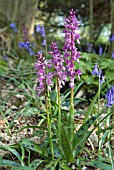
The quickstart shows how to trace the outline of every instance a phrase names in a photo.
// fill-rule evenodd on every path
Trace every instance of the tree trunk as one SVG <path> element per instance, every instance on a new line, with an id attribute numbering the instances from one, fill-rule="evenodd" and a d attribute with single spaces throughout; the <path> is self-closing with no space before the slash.
<path id="1" fill-rule="evenodd" d="M 111 38 L 114 34 L 114 1 L 112 0 L 111 1 L 110 5 L 111 11 Z M 111 50 L 110 48 L 111 53 L 114 52 L 114 41 L 111 41 Z"/>
<path id="2" fill-rule="evenodd" d="M 90 27 L 89 36 L 90 42 L 93 42 L 93 0 L 90 0 L 89 2 L 89 6 L 90 10 L 88 11 L 90 11 L 89 15 L 90 15 L 89 19 L 90 18 L 89 24 L 90 22 Z"/>
<path id="3" fill-rule="evenodd" d="M 29 34 L 32 34 L 34 31 L 34 19 L 37 8 L 38 0 L 0 0 L 0 22 L 2 27 L 3 25 L 3 27 L 11 23 L 12 22 L 16 22 L 17 24 L 18 29 L 21 30 L 23 29 L 21 28 L 25 28 L 27 29 Z"/>

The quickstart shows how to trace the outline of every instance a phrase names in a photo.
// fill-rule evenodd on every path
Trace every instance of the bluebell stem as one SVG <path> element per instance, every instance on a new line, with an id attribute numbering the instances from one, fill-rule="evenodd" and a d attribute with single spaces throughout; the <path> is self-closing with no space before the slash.
<path id="1" fill-rule="evenodd" d="M 98 91 L 98 114 L 100 114 L 100 85 L 104 82 L 104 78 L 106 78 L 102 75 L 102 71 L 101 70 L 99 71 L 97 63 L 94 67 L 93 72 L 92 70 L 92 75 L 97 75 L 95 76 L 99 77 Z M 100 153 L 100 125 L 98 125 L 98 156 Z M 98 122 L 99 124 L 99 121 Z"/>

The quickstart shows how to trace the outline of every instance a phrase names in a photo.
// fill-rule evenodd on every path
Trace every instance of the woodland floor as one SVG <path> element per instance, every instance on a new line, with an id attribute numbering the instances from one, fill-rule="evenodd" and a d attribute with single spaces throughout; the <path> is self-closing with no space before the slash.
<path id="1" fill-rule="evenodd" d="M 35 131 L 31 128 L 24 129 L 21 131 L 18 130 L 22 128 L 22 127 L 27 126 L 35 125 L 37 126 L 40 121 L 41 118 L 36 110 L 36 104 L 34 100 L 28 97 L 31 95 L 31 90 L 30 88 L 26 86 L 26 89 L 23 88 L 21 83 L 19 84 L 18 85 L 19 80 L 11 72 L 9 75 L 0 77 L 0 128 L 0 145 L 12 145 L 17 143 L 23 138 L 28 138 L 34 141 L 38 144 L 42 142 L 46 135 L 42 136 L 35 135 Z M 81 157 L 88 158 L 93 158 L 90 156 L 95 155 L 92 157 L 97 158 L 97 137 L 95 131 L 91 136 L 86 144 L 84 151 L 81 153 Z M 80 104 L 77 108 L 79 111 L 79 107 L 82 114 L 75 115 L 75 124 L 78 124 L 77 128 L 79 128 L 84 118 L 84 116 L 83 111 L 87 111 L 88 103 L 86 102 L 84 103 L 80 103 Z M 11 154 L 6 151 L 2 150 L 0 150 L 0 155 L 1 155 L 6 158 L 8 157 L 12 158 Z M 94 170 L 94 168 L 92 167 L 88 167 L 88 170 Z M 6 168 L 2 167 L 2 169 L 0 167 L 0 170 L 1 170 Z M 102 102 L 101 100 L 101 107 L 103 107 Z M 75 166 L 74 169 L 78 170 Z M 38 131 L 38 128 L 34 130 Z M 72 164 L 72 168 L 73 170 L 73 165 Z"/>

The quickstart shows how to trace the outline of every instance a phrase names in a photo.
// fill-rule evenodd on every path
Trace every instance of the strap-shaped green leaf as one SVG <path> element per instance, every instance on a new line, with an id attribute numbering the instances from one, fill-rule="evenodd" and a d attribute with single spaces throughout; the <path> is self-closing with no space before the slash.
<path id="1" fill-rule="evenodd" d="M 0 159 L 0 166 L 11 166 L 9 167 L 17 166 L 15 167 L 22 165 L 14 161 L 4 159 Z"/>
<path id="2" fill-rule="evenodd" d="M 40 159 L 35 159 L 29 166 L 33 168 L 35 168 L 39 167 L 39 165 L 43 164 L 41 163 L 45 161 Z"/>
<path id="3" fill-rule="evenodd" d="M 41 156 L 47 157 L 48 156 L 46 152 L 47 151 L 45 151 L 39 147 L 36 143 L 30 140 L 26 139 L 23 139 L 19 142 L 21 146 L 29 149 L 39 153 Z"/>
<path id="4" fill-rule="evenodd" d="M 3 149 L 7 150 L 16 156 L 21 163 L 23 166 L 24 164 L 24 162 L 23 162 L 21 157 L 19 153 L 14 149 L 13 150 L 10 146 L 6 146 L 2 145 L 3 146 L 0 146 L 1 149 Z"/>
<path id="5" fill-rule="evenodd" d="M 36 168 L 34 168 L 27 166 L 21 166 L 19 167 L 15 167 L 11 169 L 13 170 L 36 170 Z"/>
<path id="6" fill-rule="evenodd" d="M 55 159 L 57 160 L 53 160 L 48 164 L 47 164 L 43 170 L 55 170 L 58 163 L 60 159 Z"/>
<path id="7" fill-rule="evenodd" d="M 87 139 L 86 138 L 88 137 L 85 138 L 85 134 L 86 134 L 91 125 L 93 125 L 93 124 L 97 118 L 99 116 L 94 116 L 92 117 L 83 124 L 78 131 L 74 134 L 73 145 L 73 152 L 77 146 L 80 145 L 81 140 L 85 140 L 83 138 Z"/>
<path id="8" fill-rule="evenodd" d="M 70 168 L 64 163 L 59 166 L 63 169 L 61 170 L 71 170 L 71 168 Z"/>
<path id="9" fill-rule="evenodd" d="M 92 161 L 88 164 L 97 168 L 100 168 L 102 170 L 112 170 L 112 166 L 110 164 L 102 162 L 99 160 L 94 160 Z"/>
<path id="10" fill-rule="evenodd" d="M 61 145 L 63 153 L 63 154 L 65 158 L 68 162 L 72 162 L 74 159 L 73 158 L 73 154 L 71 148 L 71 146 L 69 142 L 67 133 L 66 132 L 64 127 L 61 127 Z"/>
<path id="11" fill-rule="evenodd" d="M 90 135 L 92 131 L 87 131 L 84 135 L 83 137 L 76 147 L 74 153 L 75 157 L 78 156 L 78 155 L 83 148 Z"/>

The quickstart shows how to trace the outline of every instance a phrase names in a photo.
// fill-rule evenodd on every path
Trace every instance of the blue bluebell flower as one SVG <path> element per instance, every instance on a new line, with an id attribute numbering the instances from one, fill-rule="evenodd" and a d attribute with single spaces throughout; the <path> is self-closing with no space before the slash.
<path id="1" fill-rule="evenodd" d="M 8 59 L 8 57 L 5 53 L 5 55 L 3 55 L 3 59 L 6 60 Z"/>
<path id="2" fill-rule="evenodd" d="M 112 52 L 112 57 L 114 60 L 114 52 Z"/>
<path id="3" fill-rule="evenodd" d="M 40 24 L 36 26 L 36 32 L 40 32 L 39 33 L 41 32 L 41 28 Z"/>
<path id="4" fill-rule="evenodd" d="M 104 77 L 101 73 L 100 80 L 100 84 L 102 84 L 105 80 L 105 75 Z"/>
<path id="5" fill-rule="evenodd" d="M 108 89 L 108 91 L 106 95 L 107 102 L 106 106 L 108 107 L 112 107 L 113 104 L 114 106 L 114 86 L 112 86 L 112 87 Z"/>
<path id="6" fill-rule="evenodd" d="M 42 37 L 45 37 L 45 33 L 46 33 L 43 25 L 41 31 L 42 32 L 40 32 Z"/>
<path id="7" fill-rule="evenodd" d="M 109 41 L 114 41 L 114 35 L 111 35 L 113 36 L 109 38 Z"/>
<path id="8" fill-rule="evenodd" d="M 11 23 L 10 26 L 14 32 L 18 32 L 16 25 L 16 23 Z"/>
<path id="9" fill-rule="evenodd" d="M 24 48 L 25 49 L 29 52 L 30 56 L 33 56 L 34 54 L 33 47 L 34 49 L 36 45 L 35 44 L 31 44 L 31 43 L 27 41 L 25 42 L 19 42 L 18 44 L 20 49 Z"/>
<path id="10" fill-rule="evenodd" d="M 103 48 L 101 47 L 99 47 L 99 55 L 102 55 L 103 53 Z"/>
<path id="11" fill-rule="evenodd" d="M 97 63 L 94 67 L 93 72 L 92 70 L 92 75 L 95 75 L 99 77 L 100 76 L 101 76 L 102 71 L 100 70 L 99 72 L 98 67 Z"/>
<path id="12" fill-rule="evenodd" d="M 43 46 L 46 46 L 46 39 L 44 39 L 42 43 Z"/>
<path id="13" fill-rule="evenodd" d="M 93 47 L 93 44 L 91 43 L 87 43 L 87 52 L 91 52 Z"/>
<path id="14" fill-rule="evenodd" d="M 36 26 L 36 32 L 39 32 L 40 33 L 43 38 L 44 36 L 44 39 L 42 43 L 43 46 L 46 46 L 46 34 L 44 26 L 41 26 L 40 24 Z"/>
<path id="15" fill-rule="evenodd" d="M 101 69 L 99 72 L 98 67 L 97 63 L 94 67 L 93 72 L 92 70 L 92 75 L 95 75 L 100 78 L 100 84 L 102 84 L 103 83 L 105 78 L 102 74 L 102 70 Z"/>
<path id="16" fill-rule="evenodd" d="M 20 49 L 25 48 L 25 43 L 23 42 L 19 42 L 18 44 Z"/>

